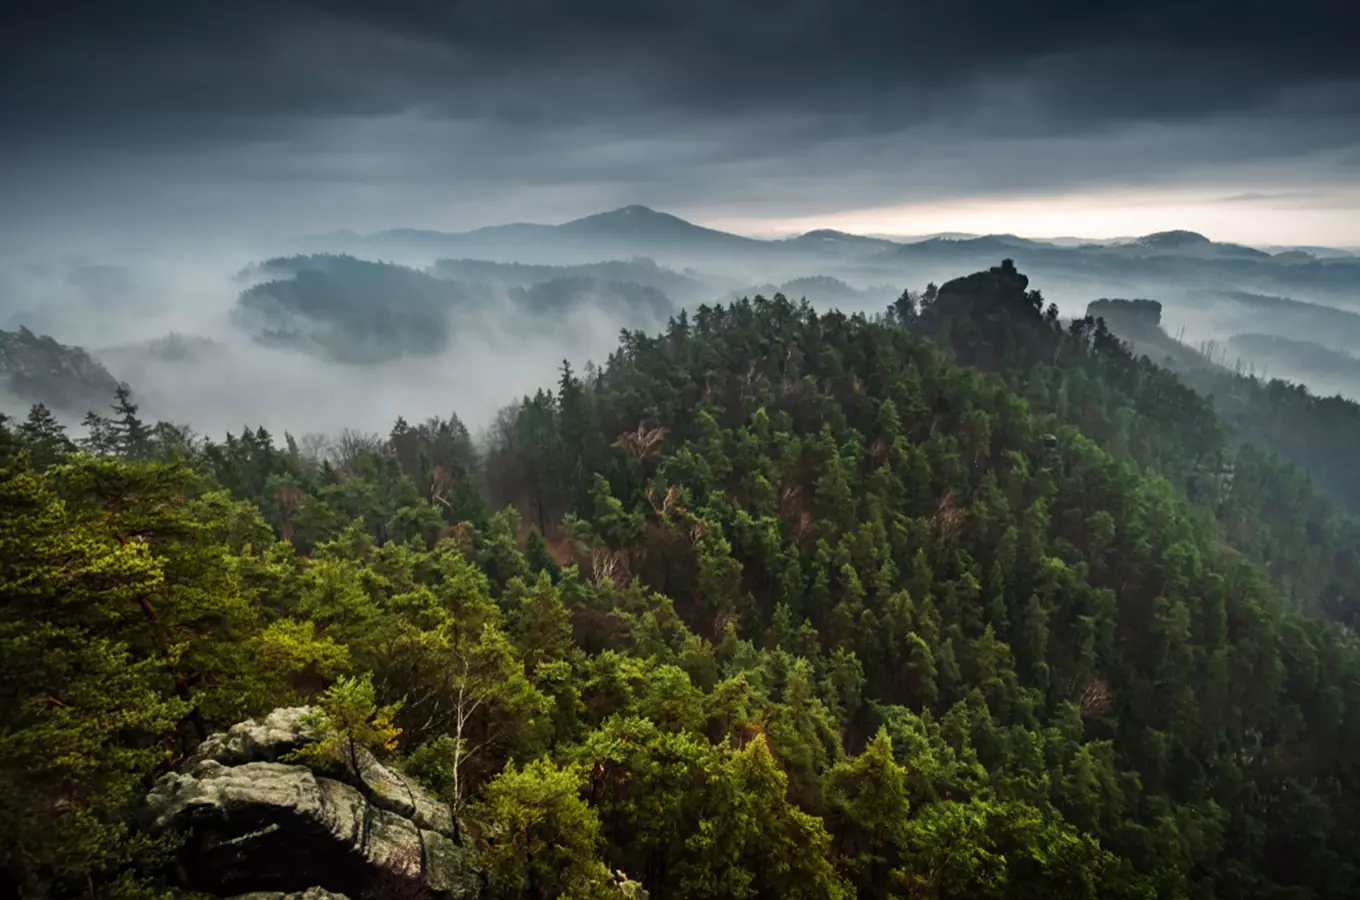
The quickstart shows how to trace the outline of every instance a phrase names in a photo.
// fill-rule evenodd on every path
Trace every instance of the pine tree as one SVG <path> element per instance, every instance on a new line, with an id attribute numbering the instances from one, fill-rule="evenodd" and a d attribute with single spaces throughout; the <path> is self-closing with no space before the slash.
<path id="1" fill-rule="evenodd" d="M 132 401 L 131 390 L 125 385 L 120 385 L 115 392 L 115 401 L 112 407 L 114 414 L 110 431 L 110 439 L 117 453 L 128 459 L 147 459 L 152 454 L 151 431 L 137 416 L 140 407 Z"/>
<path id="2" fill-rule="evenodd" d="M 497 895 L 518 900 L 546 900 L 550 898 L 602 896 L 612 877 L 599 857 L 600 829 L 598 814 L 579 797 L 585 775 L 573 766 L 559 767 L 544 757 L 519 767 L 512 763 L 484 790 L 484 799 L 472 815 L 480 821 L 489 846 L 484 857 L 491 887 Z"/>
<path id="3" fill-rule="evenodd" d="M 371 675 L 359 677 L 341 677 L 322 694 L 308 724 L 316 732 L 316 738 L 294 753 L 295 758 L 326 766 L 338 762 L 353 772 L 361 773 L 365 766 L 367 752 L 390 752 L 396 748 L 400 730 L 392 723 L 399 706 L 394 704 L 378 708 Z"/>
<path id="4" fill-rule="evenodd" d="M 61 501 L 38 473 L 21 463 L 0 470 L 0 710 L 5 725 L 0 740 L 0 881 L 24 896 L 74 896 L 100 890 L 134 860 L 147 860 L 159 852 L 157 843 L 133 827 L 147 777 L 166 761 L 162 740 L 171 740 L 189 707 L 169 685 L 162 657 L 136 647 L 136 633 L 120 626 L 127 604 L 160 591 L 158 568 L 147 553 L 126 549 Z"/>
<path id="5" fill-rule="evenodd" d="M 114 422 L 90 410 L 81 422 L 86 434 L 79 441 L 80 448 L 92 454 L 103 456 L 117 455 L 121 448 Z"/>
<path id="6" fill-rule="evenodd" d="M 881 728 L 861 755 L 838 763 L 828 775 L 831 812 L 831 829 L 836 853 L 854 881 L 857 896 L 888 896 L 893 886 L 893 871 L 901 866 L 909 808 L 904 773 L 894 758 L 892 743 L 885 728 Z"/>
<path id="7" fill-rule="evenodd" d="M 34 465 L 40 469 L 59 463 L 69 454 L 75 450 L 75 445 L 68 437 L 64 427 L 44 404 L 39 403 L 32 406 L 25 422 L 19 426 L 17 433 L 19 438 L 28 449 Z"/>

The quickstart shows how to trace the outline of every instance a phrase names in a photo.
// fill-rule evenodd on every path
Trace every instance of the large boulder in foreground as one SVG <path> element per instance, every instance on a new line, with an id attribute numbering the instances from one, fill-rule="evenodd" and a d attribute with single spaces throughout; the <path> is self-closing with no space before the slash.
<path id="1" fill-rule="evenodd" d="M 318 888 L 310 888 L 304 891 L 288 893 L 278 892 L 253 892 L 233 897 L 229 900 L 350 900 L 343 894 L 338 894 Z"/>
<path id="2" fill-rule="evenodd" d="M 187 887 L 221 896 L 292 897 L 320 900 L 332 892 L 354 897 L 385 895 L 418 898 L 474 898 L 480 893 L 481 878 L 473 851 L 460 842 L 451 810 L 401 774 L 383 766 L 367 752 L 359 752 L 357 766 L 339 766 L 321 772 L 282 760 L 310 740 L 305 708 L 278 709 L 262 720 L 242 723 L 205 741 L 180 770 L 161 777 L 147 798 L 156 831 L 184 833 L 187 841 L 181 856 L 181 877 Z"/>

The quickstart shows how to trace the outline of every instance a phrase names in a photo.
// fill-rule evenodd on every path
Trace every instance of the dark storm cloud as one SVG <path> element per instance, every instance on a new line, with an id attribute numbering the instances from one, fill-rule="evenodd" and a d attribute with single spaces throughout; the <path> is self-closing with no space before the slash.
<path id="1" fill-rule="evenodd" d="M 1302 159 L 1325 179 L 1344 169 L 1340 158 L 1313 159 L 1360 144 L 1360 5 L 1352 0 L 1158 0 L 1102 2 L 1063 0 L 751 0 L 444 0 L 130 3 L 33 3 L 5 28 L 0 109 L 6 133 L 0 185 L 57 215 L 63 204 L 149 202 L 177 175 L 188 186 L 164 200 L 191 207 L 195 192 L 221 191 L 212 208 L 228 212 L 241 184 L 297 207 L 326 189 L 325 202 L 356 215 L 382 206 L 362 190 L 457 186 L 460 204 L 493 203 L 511 189 L 576 186 L 593 198 L 581 212 L 617 200 L 668 203 L 702 194 L 783 207 L 795 184 L 804 210 L 1003 189 L 1048 190 L 1095 181 L 1194 173 L 1241 160 Z M 538 197 L 543 211 L 573 207 L 571 199 Z"/>
<path id="2" fill-rule="evenodd" d="M 754 0 L 583 0 L 407 0 L 395 2 L 186 3 L 44 4 L 31 6 L 9 32 L 7 105 L 35 117 L 89 116 L 112 120 L 123 114 L 266 123 L 299 115 L 372 115 L 418 108 L 455 117 L 474 115 L 535 122 L 559 122 L 649 103 L 688 113 L 722 113 L 775 107 L 839 114 L 889 128 L 940 112 L 929 96 L 993 78 L 1010 77 L 1045 110 L 1090 122 L 1126 116 L 1175 116 L 1247 108 L 1278 89 L 1359 78 L 1360 6 L 1348 0 L 1213 0 L 1118 2 L 979 0 Z M 1336 99 L 1355 107 L 1354 93 Z"/>

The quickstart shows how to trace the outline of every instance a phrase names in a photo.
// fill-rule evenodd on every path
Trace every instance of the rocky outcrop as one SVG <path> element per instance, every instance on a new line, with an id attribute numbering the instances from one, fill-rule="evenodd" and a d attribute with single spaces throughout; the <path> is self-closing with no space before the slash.
<path id="1" fill-rule="evenodd" d="M 185 769 L 192 769 L 207 761 L 212 761 L 225 766 L 234 766 L 252 762 L 273 762 L 299 749 L 315 736 L 305 721 L 311 711 L 309 707 L 278 708 L 261 720 L 248 720 L 233 726 L 228 731 L 213 734 L 201 743 L 185 765 Z"/>
<path id="2" fill-rule="evenodd" d="M 188 888 L 220 895 L 265 891 L 264 896 L 321 900 L 329 890 L 353 897 L 377 896 L 471 898 L 479 895 L 481 880 L 473 851 L 459 841 L 456 823 L 448 807 L 428 795 L 420 786 L 361 751 L 356 767 L 338 765 L 321 771 L 286 761 L 287 755 L 310 740 L 305 708 L 278 709 L 262 720 L 242 723 L 205 741 L 179 771 L 160 778 L 148 799 L 154 830 L 181 832 L 187 837 L 181 856 L 181 879 Z"/>
<path id="3" fill-rule="evenodd" d="M 1122 336 L 1126 334 L 1136 337 L 1160 336 L 1163 307 L 1159 301 L 1142 299 L 1102 298 L 1088 304 L 1086 315 L 1094 319 L 1103 319 L 1109 328 Z"/>
<path id="4" fill-rule="evenodd" d="M 343 894 L 334 893 L 320 888 L 311 888 L 304 891 L 290 893 L 276 892 L 254 892 L 238 895 L 229 900 L 350 900 Z"/>
<path id="5" fill-rule="evenodd" d="M 38 336 L 22 326 L 17 332 L 0 331 L 0 387 L 5 387 L 27 402 L 45 404 L 53 408 L 73 412 L 83 412 L 93 407 L 101 409 L 108 405 L 120 383 L 97 361 L 81 348 L 64 346 L 49 336 Z"/>

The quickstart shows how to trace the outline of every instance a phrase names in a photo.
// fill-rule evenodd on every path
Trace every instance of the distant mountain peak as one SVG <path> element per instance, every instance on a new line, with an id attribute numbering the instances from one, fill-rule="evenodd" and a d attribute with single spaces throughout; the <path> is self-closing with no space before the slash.
<path id="1" fill-rule="evenodd" d="M 639 228 L 656 229 L 696 229 L 700 227 L 676 216 L 654 210 L 648 207 L 635 204 L 569 221 L 559 227 L 569 230 L 591 230 L 603 228 L 608 229 L 616 228 L 634 230 Z"/>
<path id="2" fill-rule="evenodd" d="M 856 234 L 834 229 L 823 228 L 810 231 L 783 239 L 782 243 L 797 244 L 806 248 L 851 251 L 882 250 L 896 246 L 894 241 L 883 238 Z"/>
<path id="3" fill-rule="evenodd" d="M 1177 248 L 1209 245 L 1213 243 L 1209 238 L 1197 232 L 1186 230 L 1172 230 L 1149 234 L 1139 239 L 1138 243 L 1146 246 L 1160 248 Z"/>
<path id="4" fill-rule="evenodd" d="M 577 222 L 593 220 L 633 218 L 638 219 L 675 219 L 676 217 L 639 204 L 633 204 L 622 207 L 582 217 L 573 221 Z M 568 221 L 567 225 L 574 224 Z"/>
<path id="5" fill-rule="evenodd" d="M 593 240 L 612 239 L 641 242 L 645 245 L 663 244 L 676 245 L 683 243 L 713 247 L 720 246 L 749 245 L 755 242 L 750 239 L 697 225 L 677 216 L 640 205 L 632 205 L 574 220 L 557 227 L 558 231 L 575 237 Z"/>

